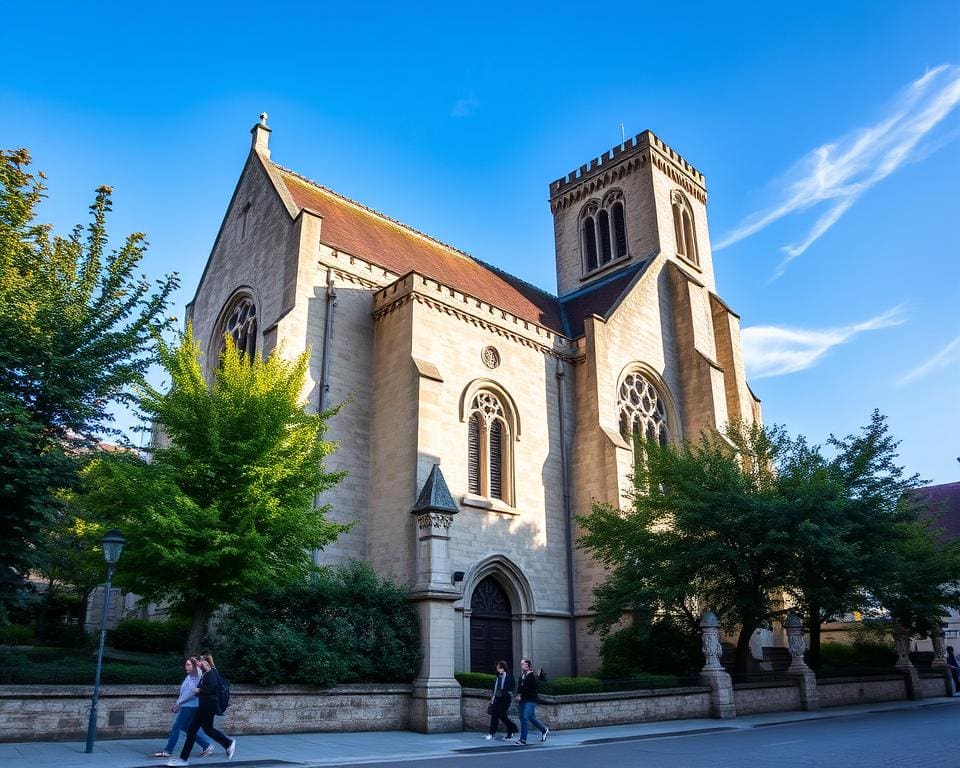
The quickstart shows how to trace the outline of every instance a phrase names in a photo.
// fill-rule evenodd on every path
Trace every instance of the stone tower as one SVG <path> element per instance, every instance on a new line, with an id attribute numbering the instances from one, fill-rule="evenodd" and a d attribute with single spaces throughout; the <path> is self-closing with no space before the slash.
<path id="1" fill-rule="evenodd" d="M 695 275 L 708 291 L 714 291 L 712 259 L 707 226 L 705 180 L 703 175 L 650 131 L 645 131 L 550 184 L 550 204 L 554 219 L 558 292 L 561 299 L 657 253 L 676 259 Z"/>

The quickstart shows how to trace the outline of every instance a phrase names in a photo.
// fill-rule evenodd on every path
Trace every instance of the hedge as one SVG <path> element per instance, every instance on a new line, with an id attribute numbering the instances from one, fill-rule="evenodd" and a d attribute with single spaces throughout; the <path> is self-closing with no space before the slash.
<path id="1" fill-rule="evenodd" d="M 117 627 L 108 633 L 109 644 L 117 650 L 138 651 L 153 653 L 183 653 L 189 628 L 189 622 L 180 619 L 160 620 L 149 620 L 129 618 L 120 621 Z"/>
<path id="2" fill-rule="evenodd" d="M 462 687 L 488 690 L 492 690 L 496 679 L 495 675 L 487 673 L 461 672 L 456 672 L 455 677 Z"/>
<path id="3" fill-rule="evenodd" d="M 88 652 L 66 652 L 62 649 L 41 648 L 30 650 L 0 651 L 0 683 L 18 685 L 63 684 L 92 684 L 95 674 L 96 654 Z M 181 659 L 173 656 L 151 658 L 147 663 L 137 663 L 104 661 L 101 674 L 101 682 L 109 684 L 177 684 L 182 678 Z M 49 651 L 56 651 L 56 656 L 51 658 Z"/>

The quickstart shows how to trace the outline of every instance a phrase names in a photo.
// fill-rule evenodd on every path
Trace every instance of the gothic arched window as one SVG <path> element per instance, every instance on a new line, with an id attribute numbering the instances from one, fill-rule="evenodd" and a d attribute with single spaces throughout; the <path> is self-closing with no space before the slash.
<path id="1" fill-rule="evenodd" d="M 699 265 L 699 259 L 692 208 L 689 202 L 681 192 L 673 191 L 671 199 L 674 222 L 677 253 L 693 263 Z"/>
<path id="2" fill-rule="evenodd" d="M 623 193 L 619 190 L 614 190 L 606 194 L 601 203 L 593 200 L 585 204 L 580 214 L 580 228 L 583 268 L 585 275 L 613 261 L 627 256 L 627 242 Z"/>
<path id="3" fill-rule="evenodd" d="M 512 504 L 512 476 L 511 425 L 509 415 L 502 401 L 495 393 L 488 390 L 479 390 L 471 402 L 468 420 L 468 489 L 470 493 Z"/>
<path id="4" fill-rule="evenodd" d="M 625 376 L 620 386 L 618 397 L 618 405 L 620 434 L 633 450 L 635 464 L 642 459 L 644 444 L 650 440 L 664 447 L 670 438 L 666 401 L 649 379 L 639 372 L 635 371 Z"/>
<path id="5" fill-rule="evenodd" d="M 224 338 L 228 335 L 232 337 L 238 351 L 251 357 L 256 353 L 258 328 L 256 304 L 251 296 L 244 294 L 235 298 L 224 315 L 223 326 L 220 331 L 220 353 L 222 354 L 225 344 Z"/>

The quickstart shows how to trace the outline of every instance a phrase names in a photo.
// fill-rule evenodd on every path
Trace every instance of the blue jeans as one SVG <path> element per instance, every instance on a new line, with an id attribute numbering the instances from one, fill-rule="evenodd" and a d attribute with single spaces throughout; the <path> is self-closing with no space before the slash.
<path id="1" fill-rule="evenodd" d="M 536 703 L 528 701 L 519 703 L 520 733 L 520 740 L 526 743 L 528 734 L 528 724 L 533 724 L 542 734 L 548 730 L 540 721 L 536 719 Z"/>
<path id="2" fill-rule="evenodd" d="M 175 717 L 167 743 L 163 750 L 173 755 L 174 748 L 179 740 L 180 732 L 186 732 L 198 711 L 198 707 L 182 707 Z M 210 746 L 210 741 L 204 736 L 198 733 L 196 742 L 202 750 Z"/>

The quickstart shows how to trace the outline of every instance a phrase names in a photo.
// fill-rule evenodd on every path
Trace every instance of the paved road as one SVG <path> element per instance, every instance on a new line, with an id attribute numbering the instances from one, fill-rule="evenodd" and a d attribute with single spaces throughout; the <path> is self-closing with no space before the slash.
<path id="1" fill-rule="evenodd" d="M 397 768 L 419 764 L 431 768 L 502 768 L 507 765 L 528 768 L 690 768 L 891 768 L 960 768 L 960 714 L 957 707 L 947 705 L 908 710 L 895 710 L 843 717 L 825 716 L 821 719 L 726 731 L 720 723 L 716 732 L 670 736 L 661 735 L 570 746 L 532 744 L 526 748 L 511 746 L 463 750 L 455 757 L 441 757 L 402 763 L 363 763 L 363 768 L 388 765 Z"/>

